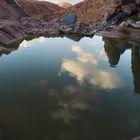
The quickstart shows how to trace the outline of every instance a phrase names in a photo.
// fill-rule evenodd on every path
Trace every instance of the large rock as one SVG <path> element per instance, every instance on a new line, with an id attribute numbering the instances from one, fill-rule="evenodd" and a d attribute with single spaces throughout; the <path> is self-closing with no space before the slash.
<path id="1" fill-rule="evenodd" d="M 63 17 L 63 22 L 64 24 L 69 25 L 74 24 L 77 20 L 77 14 L 73 13 L 66 15 Z"/>

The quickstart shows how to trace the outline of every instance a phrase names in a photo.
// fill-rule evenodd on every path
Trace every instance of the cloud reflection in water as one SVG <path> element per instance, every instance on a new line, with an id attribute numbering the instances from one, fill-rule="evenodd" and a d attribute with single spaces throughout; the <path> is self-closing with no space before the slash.
<path id="1" fill-rule="evenodd" d="M 102 57 L 99 57 L 99 54 L 102 54 L 103 57 L 103 52 L 99 52 L 99 53 L 95 55 L 85 51 L 82 46 L 73 46 L 72 49 L 73 52 L 76 53 L 76 58 L 75 60 L 71 59 L 67 59 L 67 58 L 64 59 L 61 67 L 62 72 L 66 71 L 67 72 L 72 76 L 76 78 L 80 83 L 83 83 L 84 81 L 88 81 L 91 85 L 106 89 L 111 89 L 109 90 L 115 89 L 119 89 L 123 87 L 124 85 L 124 83 L 119 75 L 115 72 L 110 69 L 101 68 L 99 64 L 99 60 L 102 60 Z"/>
<path id="2" fill-rule="evenodd" d="M 47 39 L 44 37 L 40 37 L 32 40 L 27 41 L 29 40 L 25 40 L 20 44 L 20 48 L 21 47 L 25 48 L 33 46 L 33 43 L 42 43 L 46 41 Z"/>

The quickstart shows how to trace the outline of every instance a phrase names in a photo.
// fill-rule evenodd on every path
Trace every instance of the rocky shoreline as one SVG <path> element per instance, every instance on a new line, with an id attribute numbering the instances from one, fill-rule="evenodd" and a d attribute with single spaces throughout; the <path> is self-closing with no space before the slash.
<path id="1" fill-rule="evenodd" d="M 106 12 L 104 16 L 103 21 L 99 23 L 85 23 L 77 20 L 77 14 L 74 13 L 65 15 L 64 17 L 59 19 L 57 18 L 52 19 L 47 21 L 42 19 L 42 20 L 33 19 L 33 18 L 28 16 L 28 15 L 24 9 L 22 11 L 20 6 L 18 8 L 20 11 L 17 12 L 17 9 L 14 9 L 12 14 L 14 15 L 4 19 L 5 15 L 1 18 L 0 16 L 0 46 L 5 46 L 9 47 L 12 44 L 20 40 L 24 40 L 25 38 L 30 37 L 34 38 L 37 36 L 47 36 L 45 37 L 54 36 L 59 36 L 72 34 L 76 35 L 93 37 L 96 34 L 104 36 L 113 37 L 122 37 L 129 38 L 140 39 L 140 15 L 138 5 L 139 7 L 140 0 L 136 0 L 136 5 L 134 4 L 129 4 L 125 6 L 117 7 L 114 12 L 110 11 Z M 15 2 L 10 5 L 8 5 L 11 9 L 14 7 L 10 6 L 13 4 L 15 8 Z M 7 3 L 8 0 L 6 0 Z"/>

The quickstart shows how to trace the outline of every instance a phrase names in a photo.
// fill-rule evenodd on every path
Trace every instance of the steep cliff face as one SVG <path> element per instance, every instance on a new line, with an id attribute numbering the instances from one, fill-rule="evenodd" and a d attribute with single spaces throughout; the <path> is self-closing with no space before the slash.
<path id="1" fill-rule="evenodd" d="M 23 6 L 25 10 L 29 13 L 30 16 L 36 19 L 43 19 L 48 20 L 54 18 L 58 15 L 62 15 L 60 14 L 65 11 L 64 10 L 63 8 L 58 6 L 58 5 L 48 2 L 44 1 L 30 0 L 18 0 L 18 2 L 19 2 L 21 6 Z"/>
<path id="2" fill-rule="evenodd" d="M 123 6 L 131 4 L 131 7 L 132 8 L 134 9 L 134 5 L 133 7 L 132 4 L 134 4 L 138 5 L 140 1 L 140 0 L 84 0 L 84 1 L 77 4 L 70 8 L 69 9 L 70 12 L 74 12 L 78 14 L 79 21 L 82 21 L 86 23 L 89 22 L 95 22 L 97 23 L 103 21 L 103 19 L 105 15 L 105 13 L 109 12 L 110 10 L 112 13 L 116 11 L 121 11 Z M 124 7 L 124 10 L 130 10 L 130 8 L 128 7 Z"/>
<path id="3" fill-rule="evenodd" d="M 15 0 L 0 0 L 0 19 L 17 19 L 24 16 L 27 16 L 26 11 L 25 13 L 24 9 L 21 8 L 23 7 L 19 7 L 21 6 L 17 4 Z"/>

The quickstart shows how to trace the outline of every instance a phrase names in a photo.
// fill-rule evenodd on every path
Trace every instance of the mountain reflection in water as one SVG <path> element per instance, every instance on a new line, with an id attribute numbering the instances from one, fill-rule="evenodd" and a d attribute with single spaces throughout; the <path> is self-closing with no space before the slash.
<path id="1" fill-rule="evenodd" d="M 116 39 L 104 37 L 83 38 L 79 36 L 66 36 L 70 39 L 64 38 L 47 38 L 41 37 L 36 39 L 20 42 L 8 48 L 0 46 L 0 111 L 0 140 L 78 140 L 131 140 L 135 137 L 140 135 L 140 108 L 139 110 L 140 100 L 139 96 L 133 96 L 140 94 L 140 43 L 136 41 L 128 39 Z"/>
<path id="2" fill-rule="evenodd" d="M 113 67 L 117 65 L 119 63 L 120 57 L 125 51 L 125 50 L 130 49 L 131 49 L 131 58 L 132 70 L 134 82 L 134 92 L 138 94 L 140 94 L 140 42 L 131 41 L 122 39 L 118 40 L 107 38 L 102 39 L 105 41 L 105 46 L 104 44 L 105 51 L 108 57 L 110 65 Z"/>

